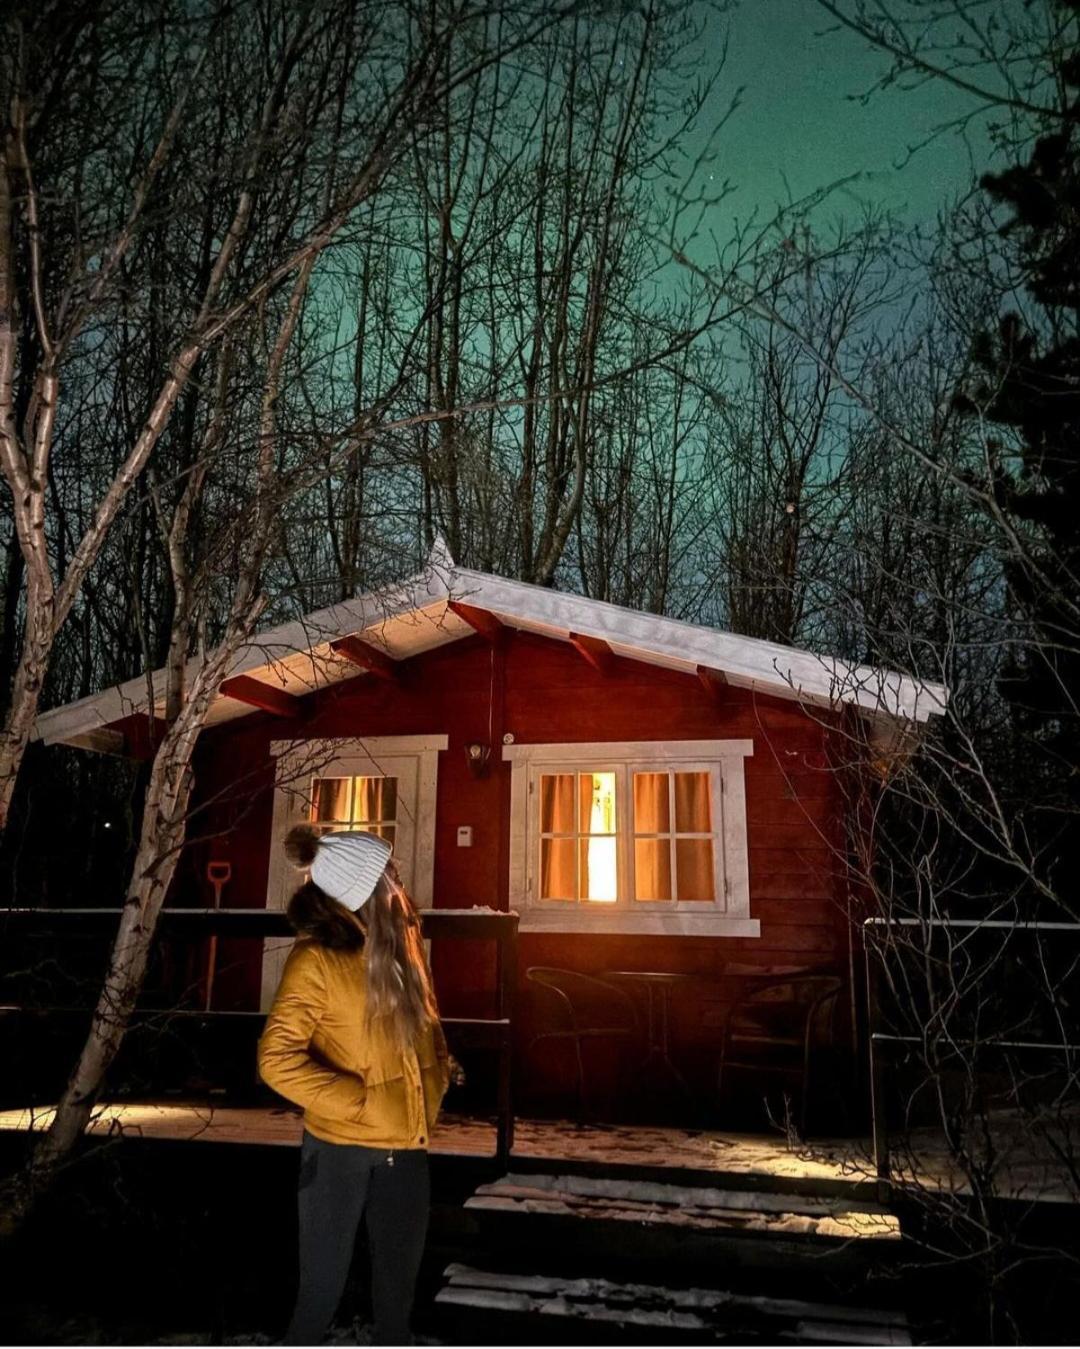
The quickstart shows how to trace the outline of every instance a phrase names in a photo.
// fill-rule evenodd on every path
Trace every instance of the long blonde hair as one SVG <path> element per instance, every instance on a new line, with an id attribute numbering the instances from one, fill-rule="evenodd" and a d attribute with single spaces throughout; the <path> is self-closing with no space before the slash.
<path id="1" fill-rule="evenodd" d="M 368 982 L 367 1015 L 372 1020 L 384 1020 L 393 1038 L 404 1047 L 415 1045 L 430 1024 L 437 1022 L 439 1015 L 423 940 L 420 917 L 391 860 L 376 886 L 371 898 L 357 914 L 366 934 Z"/>
<path id="2" fill-rule="evenodd" d="M 301 935 L 332 949 L 364 949 L 367 957 L 367 1021 L 378 1021 L 403 1050 L 415 1045 L 439 1016 L 418 913 L 391 859 L 368 901 L 355 913 L 324 892 L 310 880 L 299 887 L 290 900 L 287 912 L 292 927 Z M 285 841 L 285 851 L 296 866 L 308 868 L 314 858 L 320 834 L 308 825 L 298 826 L 291 830 Z"/>

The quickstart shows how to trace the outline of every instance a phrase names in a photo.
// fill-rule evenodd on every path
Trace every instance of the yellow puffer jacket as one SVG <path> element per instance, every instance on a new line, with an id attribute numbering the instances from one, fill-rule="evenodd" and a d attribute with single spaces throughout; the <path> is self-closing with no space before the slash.
<path id="1" fill-rule="evenodd" d="M 430 1027 L 414 1050 L 404 1054 L 377 1025 L 364 1027 L 368 972 L 364 952 L 334 950 L 309 940 L 297 940 L 290 954 L 258 1047 L 259 1072 L 265 1082 L 287 1099 L 304 1107 L 304 1127 L 320 1140 L 389 1149 L 427 1147 L 449 1079 L 448 1053 L 441 1026 Z"/>

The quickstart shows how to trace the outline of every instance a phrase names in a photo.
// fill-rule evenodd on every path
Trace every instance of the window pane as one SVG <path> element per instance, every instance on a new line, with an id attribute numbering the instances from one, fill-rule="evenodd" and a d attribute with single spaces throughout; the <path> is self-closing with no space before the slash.
<path id="1" fill-rule="evenodd" d="M 677 896 L 680 901 L 714 901 L 713 843 L 711 839 L 676 839 Z"/>
<path id="2" fill-rule="evenodd" d="M 635 843 L 635 899 L 644 901 L 671 900 L 672 895 L 669 839 L 646 839 L 636 838 Z"/>
<path id="3" fill-rule="evenodd" d="M 353 818 L 354 823 L 365 823 L 379 821 L 392 821 L 396 819 L 396 777 L 357 777 L 354 781 Z"/>
<path id="4" fill-rule="evenodd" d="M 560 899 L 575 900 L 577 894 L 575 856 L 575 841 L 571 839 L 546 839 L 541 839 L 540 866 L 540 898 L 545 899 Z"/>
<path id="5" fill-rule="evenodd" d="M 313 820 L 320 821 L 348 822 L 350 818 L 349 809 L 352 778 L 316 778 L 314 782 L 312 816 Z"/>
<path id="6" fill-rule="evenodd" d="M 392 825 L 387 825 L 369 826 L 367 831 L 385 839 L 394 847 L 396 838 L 396 826 Z"/>
<path id="7" fill-rule="evenodd" d="M 595 834 L 614 834 L 616 829 L 615 772 L 599 772 L 579 774 L 579 832 Z"/>
<path id="8" fill-rule="evenodd" d="M 583 899 L 601 902 L 614 902 L 617 896 L 617 876 L 616 839 L 611 837 L 580 839 L 581 865 L 581 894 Z"/>
<path id="9" fill-rule="evenodd" d="M 710 784 L 708 772 L 681 772 L 675 774 L 675 800 L 676 832 L 711 833 Z"/>
<path id="10" fill-rule="evenodd" d="M 644 772 L 634 774 L 634 828 L 636 833 L 670 833 L 669 778 L 668 773 Z"/>
<path id="11" fill-rule="evenodd" d="M 540 833 L 564 833 L 569 834 L 574 832 L 574 779 L 572 774 L 544 774 L 540 779 L 541 798 Z"/>

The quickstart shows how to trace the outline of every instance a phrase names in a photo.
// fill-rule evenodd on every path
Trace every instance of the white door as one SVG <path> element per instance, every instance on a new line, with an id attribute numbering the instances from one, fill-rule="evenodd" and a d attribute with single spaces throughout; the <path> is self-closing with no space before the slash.
<path id="1" fill-rule="evenodd" d="M 267 908 L 284 908 L 304 877 L 284 856 L 282 844 L 292 826 L 308 822 L 321 831 L 363 829 L 391 840 L 402 882 L 420 908 L 431 904 L 434 842 L 435 786 L 438 750 L 445 747 L 446 737 L 432 737 L 421 743 L 414 737 L 387 737 L 375 742 L 345 741 L 327 751 L 327 742 L 291 746 L 288 753 L 280 758 L 275 803 Z M 261 1004 L 264 1011 L 270 1007 L 292 939 L 283 937 L 264 940 Z"/>

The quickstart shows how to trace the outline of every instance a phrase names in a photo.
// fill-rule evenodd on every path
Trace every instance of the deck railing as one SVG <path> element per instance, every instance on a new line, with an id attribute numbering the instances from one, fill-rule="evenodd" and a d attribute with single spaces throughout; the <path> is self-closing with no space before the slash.
<path id="1" fill-rule="evenodd" d="M 516 979 L 518 914 L 482 908 L 460 909 L 439 908 L 419 911 L 425 940 L 492 941 L 496 944 L 495 987 L 495 1016 L 482 1018 L 444 1017 L 443 1024 L 452 1051 L 487 1050 L 497 1053 L 496 1106 L 496 1157 L 505 1166 L 513 1145 L 514 1124 L 512 1062 L 512 1010 Z M 282 910 L 173 907 L 162 909 L 155 936 L 199 941 L 213 937 L 262 939 L 295 935 Z M 0 908 L 0 935 L 47 935 L 62 930 L 65 934 L 110 935 L 118 922 L 120 910 L 115 908 Z M 172 1014 L 196 1016 L 205 1020 L 242 1017 L 265 1019 L 262 1012 L 221 1012 L 176 1008 Z"/>
<path id="2" fill-rule="evenodd" d="M 871 1121 L 875 1170 L 878 1181 L 887 1185 L 891 1180 L 891 1157 L 886 1114 L 885 1087 L 891 1046 L 940 1043 L 950 1052 L 995 1051 L 1080 1054 L 1080 1045 L 1064 1037 L 1059 1039 L 1017 1038 L 1007 1035 L 982 1034 L 972 1039 L 956 1036 L 944 1020 L 918 1034 L 905 1034 L 883 1029 L 881 998 L 882 953 L 871 949 L 870 934 L 879 929 L 925 929 L 927 942 L 915 949 L 922 958 L 931 954 L 929 945 L 936 933 L 983 933 L 1080 935 L 1080 924 L 1054 921 L 1016 922 L 1004 919 L 894 918 L 875 916 L 863 921 L 867 988 L 867 1017 Z"/>

